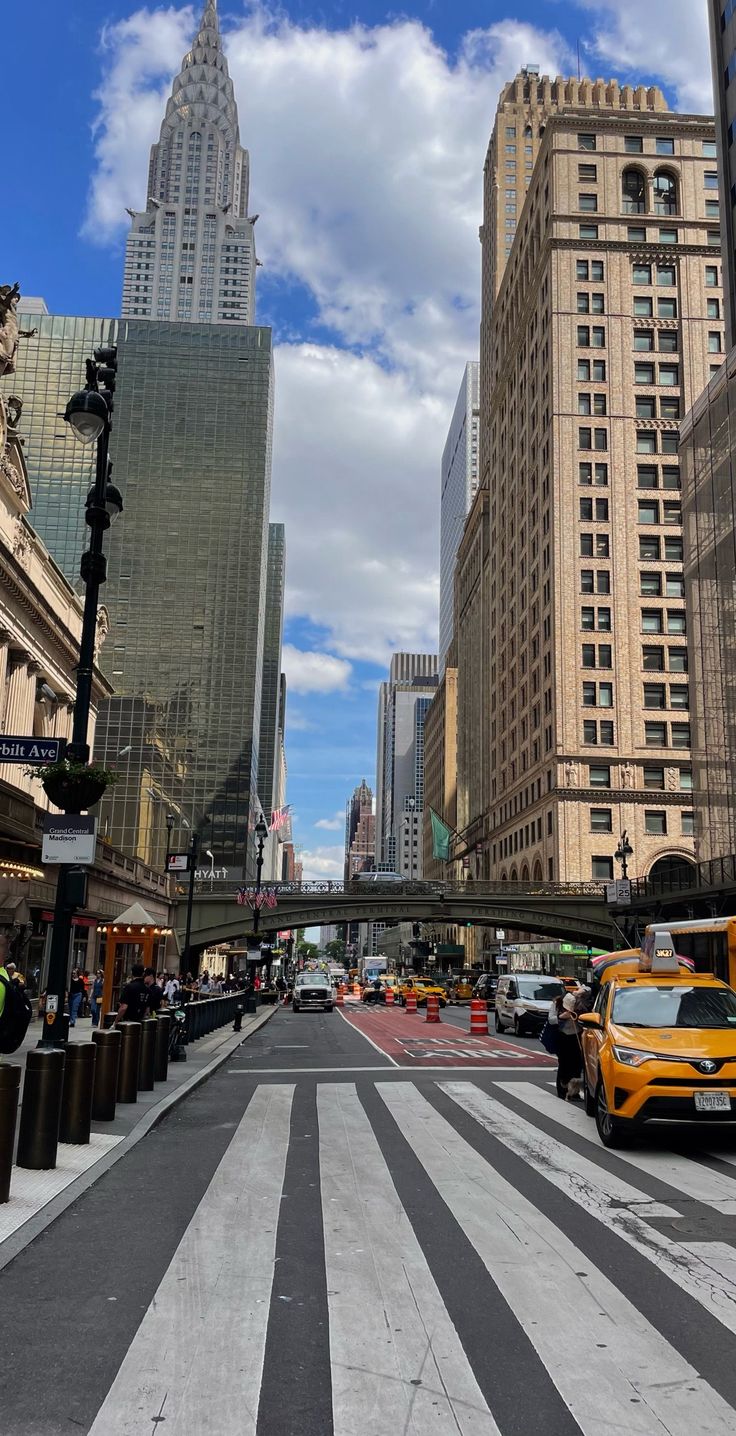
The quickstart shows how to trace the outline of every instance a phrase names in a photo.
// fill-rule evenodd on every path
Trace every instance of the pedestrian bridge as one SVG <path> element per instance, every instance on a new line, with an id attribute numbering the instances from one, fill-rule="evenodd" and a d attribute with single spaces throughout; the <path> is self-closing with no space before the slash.
<path id="1" fill-rule="evenodd" d="M 428 924 L 485 925 L 540 934 L 554 939 L 615 949 L 621 936 L 607 907 L 605 884 L 596 882 L 563 883 L 545 882 L 521 883 L 466 880 L 462 882 L 345 883 L 336 881 L 284 882 L 265 887 L 266 899 L 260 909 L 258 934 L 265 940 L 280 930 L 353 922 L 395 922 L 403 920 Z M 195 885 L 190 947 L 197 950 L 216 943 L 238 940 L 253 931 L 253 914 L 243 902 L 243 890 L 230 882 L 203 880 Z M 177 904 L 176 929 L 183 949 L 187 899 L 181 896 Z"/>

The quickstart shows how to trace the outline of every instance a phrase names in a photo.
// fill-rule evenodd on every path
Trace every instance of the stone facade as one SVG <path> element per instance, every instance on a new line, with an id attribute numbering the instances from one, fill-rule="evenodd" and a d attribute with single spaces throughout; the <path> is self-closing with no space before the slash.
<path id="1" fill-rule="evenodd" d="M 492 877 L 572 880 L 614 876 L 614 848 L 624 827 L 635 849 L 630 871 L 647 874 L 658 860 L 685 861 L 693 856 L 687 638 L 677 446 L 679 420 L 722 360 L 719 225 L 710 218 L 707 177 L 714 134 L 711 120 L 669 113 L 659 92 L 565 82 L 565 109 L 554 112 L 527 103 L 524 124 L 541 133 L 535 168 L 495 299 L 485 290 L 481 335 L 481 489 L 468 520 L 457 569 L 458 755 L 458 823 L 469 851 L 484 843 L 483 872 Z M 484 227 L 484 274 L 492 260 L 488 215 Z"/>

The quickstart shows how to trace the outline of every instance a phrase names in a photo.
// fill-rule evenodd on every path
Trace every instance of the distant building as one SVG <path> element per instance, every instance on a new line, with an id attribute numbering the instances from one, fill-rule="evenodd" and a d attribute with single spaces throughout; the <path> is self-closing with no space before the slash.
<path id="1" fill-rule="evenodd" d="M 145 211 L 130 211 L 132 222 L 126 245 L 122 308 L 123 318 L 248 325 L 255 323 L 255 266 L 254 217 L 249 214 L 249 154 L 240 146 L 237 107 L 221 40 L 216 4 L 207 0 L 195 41 L 183 60 L 167 104 L 158 142 L 151 147 Z"/>
<path id="2" fill-rule="evenodd" d="M 441 473 L 440 544 L 439 672 L 443 673 L 454 630 L 454 584 L 456 559 L 467 515 L 478 483 L 479 383 L 479 363 L 467 363 L 453 414 L 442 458 Z"/>
<path id="3" fill-rule="evenodd" d="M 378 709 L 376 812 L 376 866 L 414 876 L 421 876 L 422 844 L 422 818 L 424 803 L 424 719 L 438 685 L 437 655 L 397 653 L 391 659 L 389 679 L 380 685 Z"/>
<path id="4" fill-rule="evenodd" d="M 346 812 L 345 855 L 344 875 L 346 882 L 357 873 L 370 870 L 373 866 L 375 855 L 375 816 L 373 812 L 373 793 L 364 778 L 348 800 Z"/>
<path id="5" fill-rule="evenodd" d="M 436 694 L 426 714 L 424 732 L 424 777 L 423 878 L 445 880 L 454 876 L 453 865 L 434 858 L 430 807 L 454 832 L 457 822 L 457 668 L 448 664 L 445 668 Z"/>
<path id="6" fill-rule="evenodd" d="M 262 683 L 258 761 L 258 795 L 267 823 L 273 810 L 281 805 L 275 801 L 275 784 L 278 778 L 278 752 L 281 693 L 281 658 L 282 648 L 285 574 L 285 532 L 283 524 L 269 523 L 268 542 Z"/>

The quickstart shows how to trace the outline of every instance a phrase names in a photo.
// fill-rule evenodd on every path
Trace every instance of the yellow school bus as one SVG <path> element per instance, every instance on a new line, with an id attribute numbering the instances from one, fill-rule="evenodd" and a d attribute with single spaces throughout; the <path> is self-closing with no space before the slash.
<path id="1" fill-rule="evenodd" d="M 645 942 L 657 932 L 669 932 L 672 936 L 675 952 L 694 961 L 695 972 L 709 972 L 732 987 L 736 989 L 736 917 L 721 917 L 692 920 L 676 920 L 657 922 L 646 927 Z"/>

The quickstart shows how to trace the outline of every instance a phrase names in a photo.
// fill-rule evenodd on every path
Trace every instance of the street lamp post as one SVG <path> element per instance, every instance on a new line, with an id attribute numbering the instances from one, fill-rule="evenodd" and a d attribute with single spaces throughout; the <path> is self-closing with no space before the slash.
<path id="1" fill-rule="evenodd" d="M 175 825 L 175 814 L 168 812 L 166 818 L 167 839 L 166 846 L 165 871 L 168 876 L 168 863 L 171 852 L 171 842 L 173 829 Z"/>
<path id="2" fill-rule="evenodd" d="M 256 1012 L 255 979 L 255 970 L 260 954 L 258 939 L 260 928 L 260 898 L 262 882 L 262 872 L 264 861 L 264 848 L 268 835 L 268 828 L 261 812 L 255 830 L 257 842 L 255 898 L 254 905 L 253 936 L 256 940 L 254 944 L 257 950 L 253 958 L 248 957 L 249 969 L 249 991 L 246 1000 L 246 1011 L 251 1012 Z"/>
<path id="3" fill-rule="evenodd" d="M 184 947 L 181 962 L 181 970 L 185 978 L 189 970 L 191 937 L 195 876 L 199 837 L 195 831 L 191 839 L 189 858 L 189 886 L 188 891 Z"/>
<path id="4" fill-rule="evenodd" d="M 116 346 L 95 348 L 93 360 L 87 360 L 85 389 L 70 397 L 63 417 L 81 444 L 97 444 L 95 482 L 86 499 L 85 518 L 91 532 L 89 547 L 81 557 L 80 576 L 86 586 L 77 670 L 72 738 L 66 749 L 67 758 L 82 765 L 89 762 L 88 732 L 93 680 L 97 615 L 100 587 L 106 580 L 106 559 L 102 551 L 103 535 L 123 508 L 121 493 L 110 481 L 109 441 L 117 365 Z M 68 1023 L 64 1011 L 73 912 L 83 901 L 80 885 L 70 881 L 71 866 L 59 865 L 47 986 L 46 1010 L 39 1046 L 63 1046 L 68 1036 Z"/>
<path id="5" fill-rule="evenodd" d="M 622 879 L 626 880 L 628 876 L 628 858 L 633 857 L 633 849 L 629 841 L 626 830 L 624 830 L 621 835 L 618 846 L 614 854 L 614 859 L 621 864 L 622 874 Z"/>

